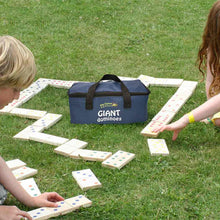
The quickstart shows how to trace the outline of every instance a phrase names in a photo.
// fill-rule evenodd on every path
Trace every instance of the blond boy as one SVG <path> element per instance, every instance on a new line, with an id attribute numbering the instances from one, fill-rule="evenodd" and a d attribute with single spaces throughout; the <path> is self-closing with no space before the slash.
<path id="1" fill-rule="evenodd" d="M 20 94 L 20 90 L 26 88 L 33 82 L 36 72 L 36 68 L 35 64 L 34 57 L 30 50 L 18 40 L 13 37 L 9 36 L 2 36 L 0 39 L 0 110 L 9 103 L 13 101 L 14 99 L 18 99 Z M 48 206 L 53 207 L 57 207 L 57 204 L 55 202 L 64 200 L 61 196 L 54 192 L 50 193 L 44 193 L 37 197 L 31 197 L 22 187 L 15 178 L 11 171 L 10 171 L 2 157 L 0 157 L 0 220 L 6 220 L 26 218 L 31 219 L 30 215 L 14 206 L 8 206 L 2 205 L 7 197 L 7 190 L 22 203 L 28 206 L 37 207 Z"/>

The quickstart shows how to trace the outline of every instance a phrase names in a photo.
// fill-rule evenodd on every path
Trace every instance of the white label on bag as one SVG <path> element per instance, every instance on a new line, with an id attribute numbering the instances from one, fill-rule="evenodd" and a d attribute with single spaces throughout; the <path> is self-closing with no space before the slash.
<path id="1" fill-rule="evenodd" d="M 98 111 L 98 117 L 111 117 L 120 116 L 120 110 L 102 110 Z"/>
<path id="2" fill-rule="evenodd" d="M 123 119 L 120 116 L 120 110 L 100 110 L 99 112 L 98 110 L 98 115 L 97 122 L 112 121 L 120 121 Z"/>

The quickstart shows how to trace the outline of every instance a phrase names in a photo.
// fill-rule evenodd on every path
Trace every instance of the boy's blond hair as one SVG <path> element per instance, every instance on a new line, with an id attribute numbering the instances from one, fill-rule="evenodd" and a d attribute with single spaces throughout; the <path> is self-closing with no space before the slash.
<path id="1" fill-rule="evenodd" d="M 36 67 L 33 54 L 32 53 L 27 47 L 18 40 L 15 38 L 11 36 L 1 36 L 0 39 L 0 87 L 10 87 L 18 89 L 22 89 L 26 88 L 33 82 L 36 72 Z"/>

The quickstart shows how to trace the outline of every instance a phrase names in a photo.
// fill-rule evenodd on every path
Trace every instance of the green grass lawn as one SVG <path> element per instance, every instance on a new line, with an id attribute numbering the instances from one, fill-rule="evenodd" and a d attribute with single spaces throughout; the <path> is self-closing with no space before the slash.
<path id="1" fill-rule="evenodd" d="M 211 125 L 196 123 L 190 125 L 181 132 L 177 140 L 172 142 L 172 132 L 164 132 L 158 137 L 166 140 L 170 153 L 167 157 L 157 156 L 151 157 L 147 145 L 147 138 L 140 135 L 140 132 L 167 101 L 176 90 L 175 88 L 150 87 L 151 92 L 148 106 L 149 120 L 144 123 L 121 125 L 72 125 L 70 121 L 67 90 L 48 87 L 21 107 L 43 110 L 63 115 L 63 119 L 44 133 L 52 134 L 70 139 L 75 138 L 89 142 L 87 149 L 92 149 L 115 152 L 119 149 L 137 154 L 136 158 L 121 170 L 114 170 L 103 168 L 99 162 L 88 162 L 80 160 L 75 160 L 53 153 L 53 146 L 32 141 L 26 141 L 16 140 L 11 137 L 35 121 L 7 115 L 0 115 L 0 129 L 1 137 L 0 154 L 6 160 L 18 158 L 27 163 L 28 166 L 38 169 L 38 174 L 34 177 L 41 191 L 56 191 L 66 198 L 83 194 L 93 201 L 92 207 L 83 209 L 56 219 L 219 219 L 220 213 L 219 209 L 220 205 L 219 193 L 220 189 L 220 141 L 219 130 Z M 157 77 L 174 78 L 180 78 L 187 80 L 199 81 L 201 76 L 195 64 L 203 30 L 209 10 L 214 2 L 205 0 L 130 0 L 118 1 L 102 0 L 98 1 L 92 0 L 0 0 L 0 25 L 1 35 L 12 35 L 19 39 L 32 50 L 35 56 L 38 72 L 37 78 L 45 78 L 84 81 L 97 81 L 105 74 L 116 74 L 120 76 L 137 77 L 141 74 Z M 91 168 L 102 184 L 102 188 L 83 192 L 72 178 L 71 171 Z M 174 118 L 177 119 L 206 100 L 204 88 L 204 81 L 198 85 L 193 95 Z M 27 211 L 32 209 L 22 205 L 13 197 L 9 195 L 6 205 L 16 205 L 20 208 Z"/>

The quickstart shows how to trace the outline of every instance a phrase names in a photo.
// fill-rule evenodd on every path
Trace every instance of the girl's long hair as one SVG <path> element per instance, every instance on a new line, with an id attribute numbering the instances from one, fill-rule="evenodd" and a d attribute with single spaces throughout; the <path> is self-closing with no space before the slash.
<path id="1" fill-rule="evenodd" d="M 203 79 L 204 81 L 205 73 L 206 69 L 207 71 L 207 65 L 209 65 L 213 79 L 209 89 L 209 94 L 211 97 L 215 95 L 220 92 L 220 1 L 217 1 L 213 6 L 210 11 L 206 25 L 204 31 L 202 39 L 202 43 L 199 50 L 198 54 L 198 58 L 199 70 L 202 74 L 203 75 Z M 209 56 L 208 63 L 207 62 L 207 56 Z"/>

